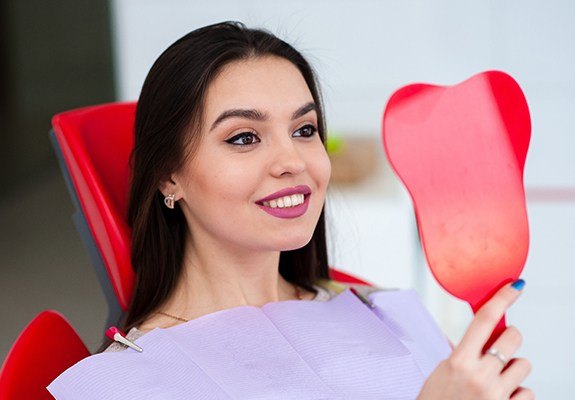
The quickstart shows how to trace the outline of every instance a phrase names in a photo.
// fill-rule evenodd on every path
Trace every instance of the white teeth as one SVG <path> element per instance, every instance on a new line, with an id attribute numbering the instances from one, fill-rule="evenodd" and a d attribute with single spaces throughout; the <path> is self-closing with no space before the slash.
<path id="1" fill-rule="evenodd" d="M 286 208 L 293 207 L 299 205 L 303 203 L 305 198 L 303 194 L 295 194 L 290 196 L 286 196 L 273 200 L 263 202 L 263 205 L 272 208 Z"/>

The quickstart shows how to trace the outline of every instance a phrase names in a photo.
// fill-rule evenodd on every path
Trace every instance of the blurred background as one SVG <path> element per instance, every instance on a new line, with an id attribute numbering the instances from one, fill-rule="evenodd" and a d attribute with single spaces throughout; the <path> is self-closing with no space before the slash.
<path id="1" fill-rule="evenodd" d="M 177 38 L 198 27 L 225 20 L 239 20 L 252 27 L 264 27 L 301 49 L 318 71 L 325 99 L 329 132 L 356 146 L 376 160 L 358 176 L 333 182 L 327 203 L 331 264 L 383 287 L 415 288 L 448 336 L 457 343 L 472 315 L 466 305 L 446 294 L 431 277 L 420 248 L 410 198 L 389 168 L 380 145 L 381 114 L 388 98 L 397 87 L 418 81 L 450 86 L 484 70 L 499 69 L 510 73 L 524 89 L 531 110 L 533 130 L 525 174 L 531 234 L 530 254 L 523 276 L 527 282 L 524 295 L 508 314 L 508 322 L 519 327 L 525 336 L 521 355 L 531 358 L 535 368 L 527 383 L 542 400 L 568 398 L 571 374 L 575 369 L 575 351 L 569 344 L 575 330 L 574 252 L 575 234 L 575 133 L 570 121 L 575 113 L 575 3 L 568 0 L 543 2 L 532 0 L 464 0 L 256 1 L 114 0 L 104 1 L 74 0 L 6 0 L 0 4 L 0 116 L 2 122 L 0 152 L 0 361 L 21 330 L 39 311 L 53 307 L 66 315 L 92 350 L 98 348 L 108 309 L 85 251 L 71 221 L 73 208 L 48 138 L 51 116 L 60 111 L 109 101 L 137 99 L 145 75 L 156 57 Z"/>

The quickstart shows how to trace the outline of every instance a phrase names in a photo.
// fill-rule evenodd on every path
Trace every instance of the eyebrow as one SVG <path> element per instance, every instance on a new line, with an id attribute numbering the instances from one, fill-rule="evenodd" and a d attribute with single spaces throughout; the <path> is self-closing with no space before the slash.
<path id="1" fill-rule="evenodd" d="M 318 109 L 316 104 L 313 102 L 309 102 L 298 109 L 294 112 L 292 116 L 292 120 L 294 120 L 303 116 L 309 112 L 314 111 L 317 113 Z"/>
<path id="2" fill-rule="evenodd" d="M 269 119 L 269 115 L 258 110 L 254 109 L 231 109 L 223 112 L 218 116 L 211 126 L 210 131 L 214 130 L 219 124 L 226 120 L 234 117 L 239 118 L 247 119 L 257 121 L 264 121 Z M 292 120 L 299 118 L 312 111 L 317 111 L 317 105 L 313 102 L 309 102 L 297 109 L 292 115 Z"/>

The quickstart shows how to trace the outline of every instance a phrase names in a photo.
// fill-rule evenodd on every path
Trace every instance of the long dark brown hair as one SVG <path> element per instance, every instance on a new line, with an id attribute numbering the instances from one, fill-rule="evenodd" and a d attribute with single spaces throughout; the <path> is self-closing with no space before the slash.
<path id="1" fill-rule="evenodd" d="M 192 157 L 200 139 L 200 125 L 205 96 L 210 84 L 224 66 L 232 62 L 253 57 L 276 56 L 288 60 L 298 68 L 305 80 L 318 108 L 318 133 L 325 143 L 325 124 L 321 98 L 313 69 L 301 54 L 290 45 L 264 30 L 249 29 L 239 22 L 224 22 L 194 30 L 178 40 L 159 56 L 147 76 L 137 105 L 135 129 L 135 144 L 132 156 L 133 172 L 127 218 L 132 229 L 131 259 L 136 275 L 136 285 L 129 309 L 123 323 L 124 331 L 140 325 L 168 299 L 182 274 L 184 246 L 188 232 L 185 218 L 177 203 L 173 210 L 165 208 L 159 185 L 182 167 L 185 161 Z M 310 242 L 300 249 L 281 252 L 278 272 L 288 281 L 316 293 L 313 285 L 319 278 L 328 278 L 328 264 L 326 247 L 324 213 L 323 209 Z"/>

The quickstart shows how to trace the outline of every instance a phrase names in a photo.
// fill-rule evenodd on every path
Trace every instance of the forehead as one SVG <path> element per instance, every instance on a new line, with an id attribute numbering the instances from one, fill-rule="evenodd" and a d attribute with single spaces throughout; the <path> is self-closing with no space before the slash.
<path id="1" fill-rule="evenodd" d="M 289 115 L 304 104 L 313 101 L 312 95 L 302 75 L 295 65 L 285 59 L 272 56 L 267 56 L 232 62 L 225 66 L 211 84 L 209 85 L 205 100 L 204 121 L 210 123 L 223 111 L 234 108 L 243 108 L 256 109 L 280 116 L 284 114 Z"/>

